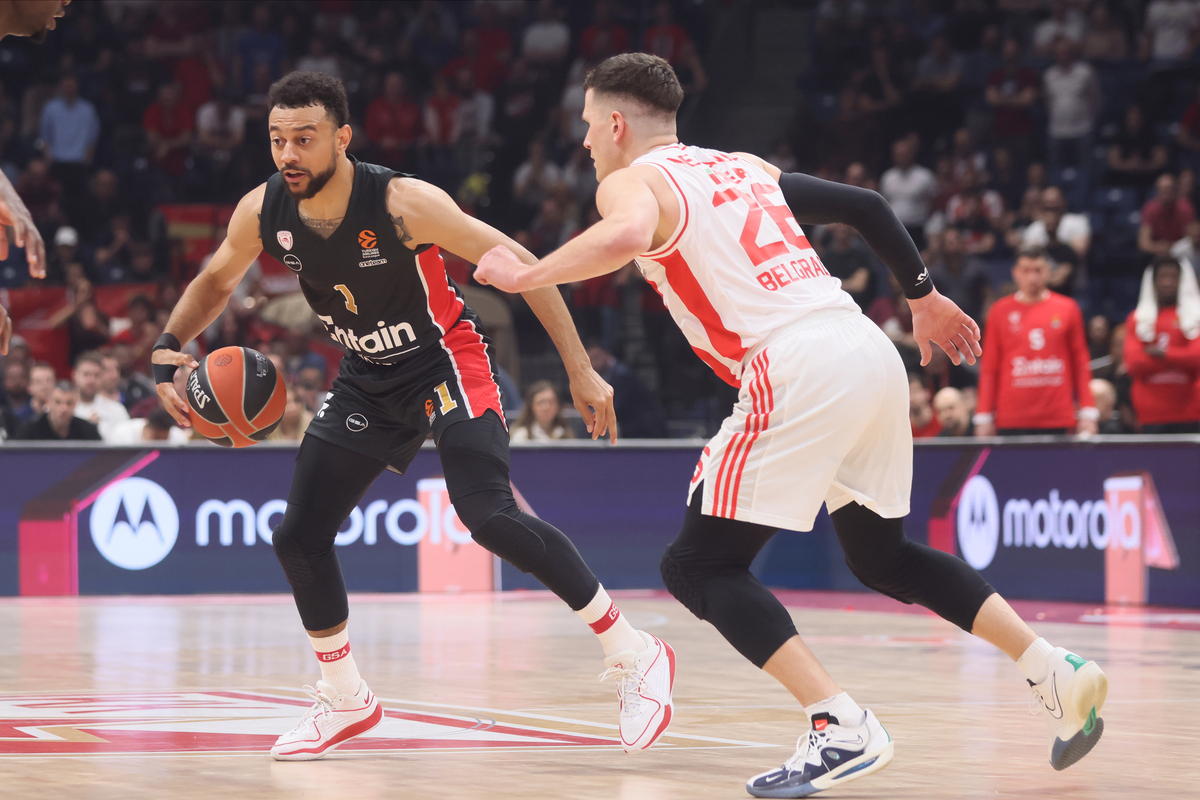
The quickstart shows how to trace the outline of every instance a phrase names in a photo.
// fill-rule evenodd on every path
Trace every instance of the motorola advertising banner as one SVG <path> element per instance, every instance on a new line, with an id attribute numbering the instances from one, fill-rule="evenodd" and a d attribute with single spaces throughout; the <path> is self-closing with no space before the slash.
<path id="1" fill-rule="evenodd" d="M 963 556 L 999 591 L 1013 597 L 1200 607 L 1200 447 L 1191 442 L 1105 444 L 920 445 L 916 448 L 912 512 L 905 524 L 909 537 Z M 270 545 L 271 531 L 283 516 L 296 450 L 263 446 L 235 451 L 203 446 L 174 450 L 0 447 L 0 594 L 125 594 L 288 591 Z M 699 452 L 696 447 L 581 447 L 514 448 L 512 478 L 524 506 L 566 532 L 608 588 L 661 588 L 658 561 L 682 523 L 687 486 Z M 429 588 L 418 567 L 429 543 L 470 542 L 446 499 L 436 451 L 422 450 L 404 477 L 386 471 L 358 504 L 338 535 L 336 549 L 350 591 L 415 591 Z M 769 542 L 753 568 L 769 587 L 862 590 L 845 565 L 828 517 L 822 515 L 811 533 L 784 532 Z M 461 585 L 540 589 L 538 581 L 504 564 L 493 581 Z"/>

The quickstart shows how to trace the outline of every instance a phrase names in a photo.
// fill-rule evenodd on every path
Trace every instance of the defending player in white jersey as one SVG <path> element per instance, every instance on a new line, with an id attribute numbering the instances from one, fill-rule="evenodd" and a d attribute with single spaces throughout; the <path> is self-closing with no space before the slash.
<path id="1" fill-rule="evenodd" d="M 784 766 L 750 778 L 746 789 L 758 797 L 802 797 L 879 770 L 893 758 L 892 740 L 876 718 L 844 693 L 801 640 L 785 607 L 748 571 L 752 560 L 778 528 L 810 531 L 821 504 L 826 503 L 851 570 L 865 585 L 904 602 L 921 604 L 1013 657 L 1046 710 L 1052 766 L 1061 770 L 1085 755 L 1100 738 L 1107 679 L 1098 666 L 1039 638 L 977 572 L 960 559 L 906 539 L 901 519 L 908 513 L 913 458 L 905 371 L 893 344 L 858 309 L 824 268 L 797 223 L 853 225 L 899 280 L 912 307 L 914 333 L 926 364 L 936 343 L 958 364 L 981 355 L 979 326 L 933 287 L 915 246 L 884 200 L 874 192 L 780 171 L 755 156 L 684 146 L 678 142 L 674 118 L 683 94 L 668 62 L 645 54 L 623 54 L 606 60 L 587 76 L 583 117 L 600 184 L 596 201 L 603 220 L 532 267 L 501 246 L 481 259 L 475 278 L 511 293 L 610 273 L 634 258 L 696 351 L 721 377 L 740 388 L 739 401 L 701 457 L 692 482 L 683 530 L 661 561 L 664 584 L 696 616 L 711 622 L 740 653 L 781 682 L 805 708 L 812 725 Z"/>

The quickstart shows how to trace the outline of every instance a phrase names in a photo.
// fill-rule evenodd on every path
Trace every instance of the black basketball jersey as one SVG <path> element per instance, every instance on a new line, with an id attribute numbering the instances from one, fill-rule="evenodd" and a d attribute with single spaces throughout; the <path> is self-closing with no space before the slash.
<path id="1" fill-rule="evenodd" d="M 425 244 L 412 251 L 401 243 L 386 207 L 386 191 L 393 176 L 411 177 L 380 166 L 360 162 L 350 157 L 355 169 L 353 187 L 344 219 L 327 240 L 300 221 L 297 205 L 278 172 L 267 181 L 260 220 L 260 232 L 264 250 L 297 273 L 303 293 L 333 339 L 346 348 L 348 354 L 376 364 L 398 364 L 437 346 L 444 333 L 455 325 L 466 308 L 461 293 L 447 275 L 438 247 Z"/>

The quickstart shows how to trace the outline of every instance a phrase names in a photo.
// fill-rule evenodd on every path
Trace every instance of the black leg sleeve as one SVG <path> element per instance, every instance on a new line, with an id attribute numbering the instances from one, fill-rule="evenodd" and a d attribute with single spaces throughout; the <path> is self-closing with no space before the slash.
<path id="1" fill-rule="evenodd" d="M 981 605 L 995 591 L 976 570 L 954 555 L 911 541 L 904 535 L 902 519 L 886 519 L 857 503 L 851 503 L 831 514 L 832 520 L 850 570 L 865 586 L 905 603 L 921 605 L 970 633 Z"/>
<path id="2" fill-rule="evenodd" d="M 460 519 L 476 542 L 523 572 L 531 574 L 558 596 L 573 610 L 582 609 L 594 598 L 600 584 L 568 537 L 552 525 L 521 510 L 514 499 L 509 478 L 508 432 L 494 412 L 488 411 L 481 417 L 453 423 L 442 433 L 438 446 L 450 498 Z"/>
<path id="3" fill-rule="evenodd" d="M 738 652 L 761 668 L 779 648 L 797 632 L 789 613 L 779 600 L 750 572 L 750 566 L 757 554 L 777 531 L 769 527 L 701 514 L 703 485 L 695 489 L 681 533 L 665 552 L 660 567 L 665 587 L 697 617 L 713 624 Z"/>
<path id="4" fill-rule="evenodd" d="M 298 451 L 296 468 L 283 520 L 273 533 L 272 544 L 290 585 L 302 621 L 307 631 L 321 631 L 337 626 L 348 618 L 347 593 L 334 545 L 338 530 L 386 465 L 382 462 L 306 434 Z"/>

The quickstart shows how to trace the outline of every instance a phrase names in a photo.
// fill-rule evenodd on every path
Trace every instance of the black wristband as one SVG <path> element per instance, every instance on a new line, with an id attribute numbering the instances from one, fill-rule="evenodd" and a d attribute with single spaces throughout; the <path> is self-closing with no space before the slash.
<path id="1" fill-rule="evenodd" d="M 151 364 L 155 384 L 171 383 L 178 368 L 176 364 Z M 180 351 L 182 346 L 177 337 L 169 333 L 163 333 L 158 339 L 151 351 L 166 350 Z"/>

